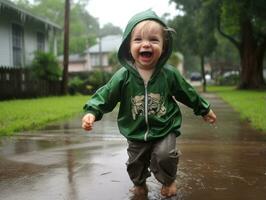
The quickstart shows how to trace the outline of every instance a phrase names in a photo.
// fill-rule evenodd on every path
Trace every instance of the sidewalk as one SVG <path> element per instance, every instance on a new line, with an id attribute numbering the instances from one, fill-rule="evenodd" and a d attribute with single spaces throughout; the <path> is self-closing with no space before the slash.
<path id="1" fill-rule="evenodd" d="M 126 150 L 127 146 L 126 140 L 119 135 L 116 123 L 116 113 L 114 112 L 105 116 L 102 121 L 96 123 L 93 132 L 87 133 L 80 128 L 80 117 L 63 123 L 50 126 L 45 130 L 34 132 L 29 132 L 10 138 L 1 138 L 0 143 L 0 200 L 7 200 L 62 200 L 123 200 L 130 199 L 129 189 L 133 186 L 128 177 L 125 164 L 127 160 Z M 201 199 L 218 200 L 233 200 L 237 199 L 246 200 L 264 200 L 266 192 L 266 135 L 254 130 L 247 124 L 240 122 L 238 114 L 219 98 L 212 94 L 206 94 L 206 98 L 210 100 L 218 117 L 218 123 L 213 126 L 207 124 L 200 118 L 193 115 L 191 110 L 181 105 L 183 117 L 182 135 L 177 139 L 178 147 L 182 154 L 179 166 L 177 181 L 178 187 L 178 196 L 171 199 L 197 200 Z M 162 199 L 159 193 L 161 185 L 151 176 L 148 180 L 149 194 L 148 200 L 155 200 Z"/>

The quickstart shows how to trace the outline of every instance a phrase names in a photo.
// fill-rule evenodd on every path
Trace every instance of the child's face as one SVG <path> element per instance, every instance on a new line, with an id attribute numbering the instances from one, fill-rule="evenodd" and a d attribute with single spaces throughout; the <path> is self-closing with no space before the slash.
<path id="1" fill-rule="evenodd" d="M 163 51 L 163 27 L 158 23 L 154 21 L 143 21 L 138 24 L 133 30 L 131 34 L 130 47 L 130 51 L 133 58 L 135 62 L 135 66 L 142 69 L 151 69 L 155 67 Z"/>

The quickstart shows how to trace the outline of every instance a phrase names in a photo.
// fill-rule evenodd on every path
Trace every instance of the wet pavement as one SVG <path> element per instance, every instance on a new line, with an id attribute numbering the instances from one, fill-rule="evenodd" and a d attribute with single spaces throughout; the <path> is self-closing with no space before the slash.
<path id="1" fill-rule="evenodd" d="M 127 156 L 126 151 L 127 145 L 126 140 L 119 135 L 116 123 L 116 112 L 112 112 L 104 117 L 102 121 L 96 123 L 93 132 L 87 133 L 80 128 L 80 116 L 65 122 L 48 126 L 45 130 L 40 131 L 26 132 L 14 137 L 1 137 L 0 142 L 0 200 L 7 200 L 123 200 L 132 199 L 129 190 L 132 186 L 126 171 Z M 219 98 L 212 94 L 207 94 L 206 96 L 211 102 L 219 120 L 216 125 L 208 125 L 200 118 L 193 115 L 191 110 L 181 105 L 183 116 L 182 134 L 177 140 L 178 147 L 182 154 L 179 165 L 177 181 L 178 189 L 178 195 L 170 199 L 187 200 L 197 200 L 201 199 L 216 200 L 266 200 L 266 134 L 252 129 L 247 123 L 241 122 L 237 113 Z M 147 199 L 152 200 L 163 199 L 159 193 L 161 185 L 152 177 L 147 180 L 148 187 L 150 192 Z"/>

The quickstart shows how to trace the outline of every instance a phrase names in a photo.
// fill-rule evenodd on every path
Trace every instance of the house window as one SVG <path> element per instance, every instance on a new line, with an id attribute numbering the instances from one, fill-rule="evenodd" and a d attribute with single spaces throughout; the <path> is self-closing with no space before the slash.
<path id="1" fill-rule="evenodd" d="M 45 37 L 43 33 L 38 32 L 37 35 L 37 50 L 40 51 L 45 51 Z"/>
<path id="2" fill-rule="evenodd" d="M 23 30 L 21 26 L 16 24 L 12 24 L 12 41 L 13 49 L 12 47 L 13 53 L 13 65 L 16 66 L 22 66 L 23 64 Z"/>
<path id="3" fill-rule="evenodd" d="M 99 58 L 100 58 L 98 54 L 94 54 L 92 55 L 91 56 L 91 65 L 94 66 L 99 66 L 100 64 Z"/>

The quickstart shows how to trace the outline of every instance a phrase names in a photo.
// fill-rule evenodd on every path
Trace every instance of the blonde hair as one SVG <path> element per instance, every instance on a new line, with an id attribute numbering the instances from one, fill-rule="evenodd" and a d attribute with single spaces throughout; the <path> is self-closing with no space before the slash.
<path id="1" fill-rule="evenodd" d="M 165 43 L 167 39 L 168 34 L 175 33 L 175 30 L 172 28 L 163 26 L 161 23 L 155 20 L 145 20 L 140 22 L 144 22 L 142 23 L 140 29 L 141 27 L 141 33 L 143 36 L 144 32 L 148 31 L 148 32 L 155 26 L 153 25 L 158 25 L 160 27 L 163 39 L 164 44 Z M 135 29 L 134 27 L 131 33 L 134 32 L 134 28 Z M 138 24 L 136 26 L 140 24 L 138 22 Z"/>

